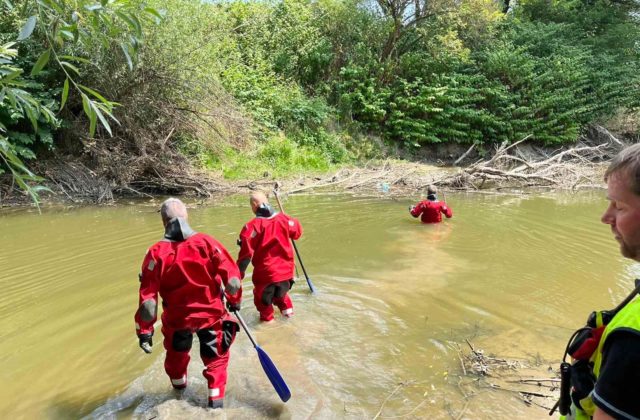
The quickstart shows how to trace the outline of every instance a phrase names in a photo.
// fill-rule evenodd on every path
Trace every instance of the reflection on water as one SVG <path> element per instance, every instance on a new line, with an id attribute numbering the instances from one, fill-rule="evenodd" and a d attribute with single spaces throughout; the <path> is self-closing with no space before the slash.
<path id="1" fill-rule="evenodd" d="M 407 415 L 411 418 L 456 418 L 465 406 L 465 418 L 546 418 L 544 410 L 527 406 L 509 393 L 486 392 L 466 401 L 459 387 L 460 363 L 450 343 L 471 339 L 476 346 L 505 357 L 555 361 L 560 357 L 570 330 L 581 325 L 590 310 L 612 307 L 627 294 L 640 271 L 638 266 L 622 259 L 607 227 L 598 222 L 605 205 L 602 192 L 532 196 L 447 194 L 456 216 L 440 225 L 423 225 L 408 215 L 406 208 L 415 201 L 333 195 L 290 197 L 286 208 L 301 220 L 306 231 L 298 246 L 319 294 L 311 296 L 303 278 L 294 286 L 295 318 L 261 326 L 251 302 L 249 281 L 243 312 L 262 347 L 269 353 L 294 394 L 289 403 L 281 404 L 261 369 L 256 353 L 245 336 L 240 334 L 232 350 L 225 414 L 229 418 L 369 418 Z M 4 386 L 0 409 L 3 418 L 153 418 L 215 418 L 220 413 L 204 411 L 206 386 L 197 356 L 192 358 L 189 374 L 190 389 L 177 400 L 164 374 L 160 332 L 149 357 L 138 349 L 132 318 L 137 305 L 137 273 L 145 250 L 162 235 L 155 203 L 131 203 L 107 208 L 51 208 L 43 212 L 7 211 L 0 216 L 0 376 Z M 242 224 L 251 216 L 244 196 L 192 209 L 190 217 L 194 229 L 210 233 L 236 254 L 235 238 Z"/>

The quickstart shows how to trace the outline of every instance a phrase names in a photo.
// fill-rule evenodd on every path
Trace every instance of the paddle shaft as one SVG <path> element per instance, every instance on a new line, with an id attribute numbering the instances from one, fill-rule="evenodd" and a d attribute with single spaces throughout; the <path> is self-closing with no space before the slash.
<path id="1" fill-rule="evenodd" d="M 246 333 L 253 345 L 253 346 L 257 348 L 258 346 L 256 342 L 252 336 L 242 317 L 241 316 L 239 311 L 233 311 L 234 314 L 238 320 L 240 324 Z"/>
<path id="2" fill-rule="evenodd" d="M 291 242 L 294 248 L 297 257 L 304 274 L 307 281 L 308 282 L 310 281 L 309 277 L 306 271 L 306 269 L 303 263 L 299 252 L 295 242 L 292 238 Z M 274 188 L 273 192 L 279 207 L 282 213 L 285 213 L 277 192 Z"/>

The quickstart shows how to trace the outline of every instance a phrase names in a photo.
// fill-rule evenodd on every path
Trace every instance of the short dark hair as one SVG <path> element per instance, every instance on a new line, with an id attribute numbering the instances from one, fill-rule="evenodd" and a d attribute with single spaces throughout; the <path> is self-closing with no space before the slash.
<path id="1" fill-rule="evenodd" d="M 605 183 L 615 173 L 625 172 L 628 175 L 631 189 L 635 194 L 640 195 L 640 143 L 637 143 L 622 150 L 618 154 L 611 162 L 605 172 L 604 177 Z"/>

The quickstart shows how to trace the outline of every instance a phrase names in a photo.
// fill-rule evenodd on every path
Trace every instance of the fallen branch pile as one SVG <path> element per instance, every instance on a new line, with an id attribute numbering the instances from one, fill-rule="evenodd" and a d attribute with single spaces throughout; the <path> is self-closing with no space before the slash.
<path id="1" fill-rule="evenodd" d="M 450 177 L 444 177 L 435 183 L 456 189 L 492 189 L 529 187 L 536 186 L 551 187 L 574 190 L 580 188 L 599 186 L 601 182 L 601 173 L 598 169 L 601 163 L 612 157 L 620 148 L 620 142 L 608 142 L 593 146 L 584 143 L 580 143 L 568 149 L 560 149 L 551 155 L 531 145 L 526 152 L 517 148 L 530 137 L 530 135 L 517 142 L 509 145 L 502 143 L 496 150 L 494 155 L 488 160 L 480 160 L 474 163 Z"/>
<path id="2" fill-rule="evenodd" d="M 374 193 L 393 196 L 406 196 L 422 191 L 430 184 L 454 190 L 487 190 L 518 189 L 526 187 L 546 187 L 558 189 L 573 190 L 604 187 L 602 176 L 606 163 L 625 145 L 609 133 L 608 141 L 595 145 L 588 144 L 586 140 L 568 148 L 561 148 L 550 153 L 537 146 L 525 144 L 529 136 L 513 144 L 500 144 L 490 158 L 479 160 L 464 168 L 447 168 L 403 161 L 386 160 L 375 164 L 369 163 L 361 168 L 344 168 L 331 175 L 321 178 L 302 178 L 295 180 L 282 181 L 284 191 L 289 194 L 324 188 L 337 188 L 343 191 L 369 194 Z M 240 192 L 243 189 L 269 189 L 273 181 L 253 181 L 236 186 Z M 472 145 L 457 161 L 465 158 L 472 150 Z M 604 137 L 604 129 L 600 127 L 598 132 Z"/>
<path id="3" fill-rule="evenodd" d="M 457 351 L 464 377 L 476 377 L 475 381 L 466 383 L 467 386 L 472 385 L 472 390 L 463 391 L 464 396 L 473 395 L 480 389 L 488 389 L 510 393 L 518 397 L 526 404 L 540 407 L 549 411 L 559 396 L 560 379 L 555 371 L 550 368 L 545 368 L 550 377 L 540 377 L 540 367 L 530 366 L 529 362 L 521 360 L 513 360 L 485 355 L 483 350 L 475 348 L 469 340 L 465 340 L 470 350 L 468 353 L 462 350 L 458 343 L 450 343 L 450 347 Z"/>
<path id="4" fill-rule="evenodd" d="M 99 204 L 110 202 L 113 200 L 113 194 L 111 186 L 105 178 L 99 176 L 80 162 L 59 162 L 57 165 L 51 166 L 45 171 L 46 176 L 53 185 L 53 188 L 65 196 L 73 203 L 88 202 Z"/>

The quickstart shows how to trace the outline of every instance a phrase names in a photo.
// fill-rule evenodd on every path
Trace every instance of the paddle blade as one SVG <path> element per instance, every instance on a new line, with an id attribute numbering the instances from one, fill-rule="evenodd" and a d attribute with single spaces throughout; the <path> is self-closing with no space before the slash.
<path id="1" fill-rule="evenodd" d="M 259 359 L 265 373 L 269 379 L 282 401 L 286 402 L 290 399 L 291 395 L 290 391 L 284 380 L 275 366 L 265 351 L 260 347 L 256 345 L 256 349 L 258 353 Z"/>
<path id="2" fill-rule="evenodd" d="M 306 280 L 310 289 L 310 290 L 313 295 L 316 291 L 315 290 L 315 288 L 310 278 L 307 277 Z"/>

